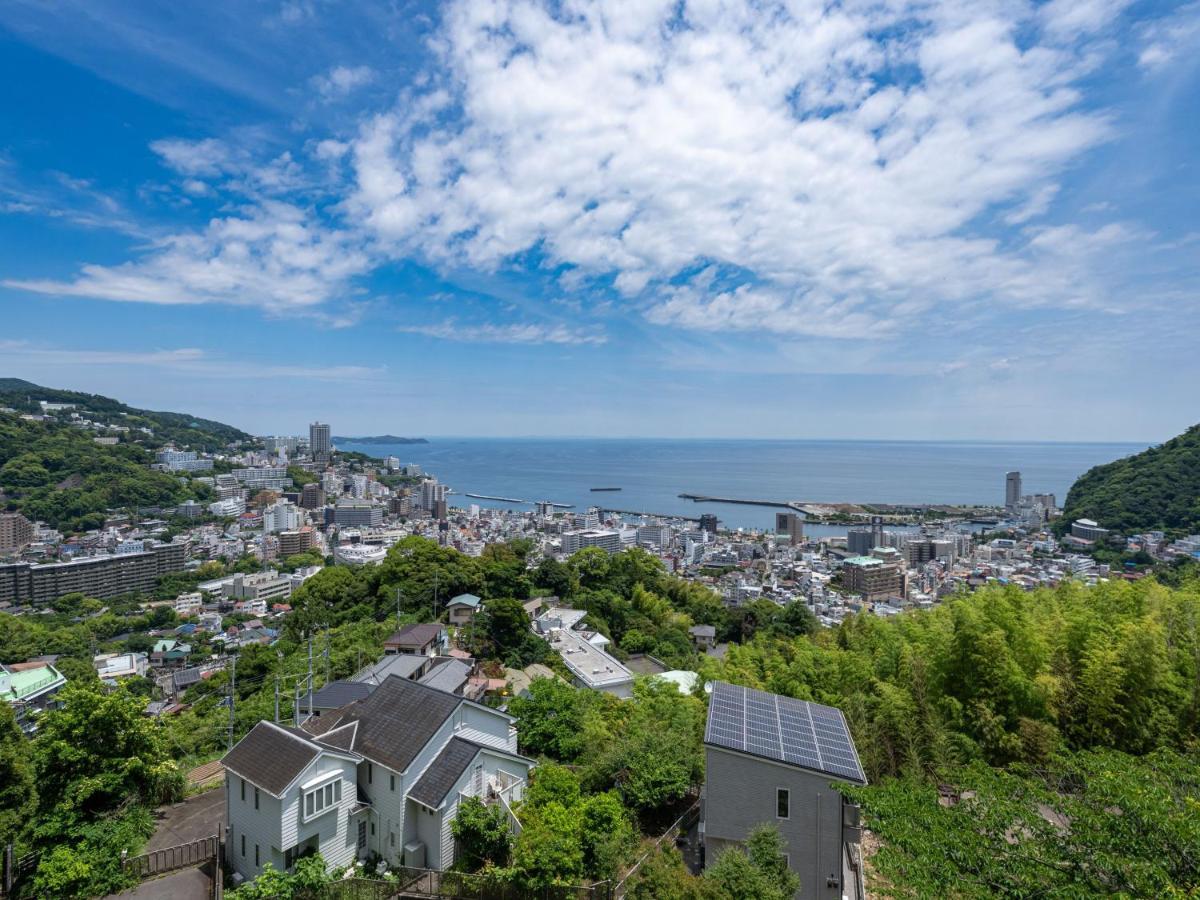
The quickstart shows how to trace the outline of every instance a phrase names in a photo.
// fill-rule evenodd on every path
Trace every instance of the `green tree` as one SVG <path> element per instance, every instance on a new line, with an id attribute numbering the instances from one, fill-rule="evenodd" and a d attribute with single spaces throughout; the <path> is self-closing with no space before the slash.
<path id="1" fill-rule="evenodd" d="M 532 771 L 530 783 L 525 793 L 524 803 L 532 807 L 539 807 L 555 801 L 567 809 L 573 808 L 579 803 L 581 796 L 581 786 L 578 776 L 570 769 L 565 766 L 552 763 L 544 763 Z"/>
<path id="2" fill-rule="evenodd" d="M 508 864 L 512 846 L 512 836 L 506 816 L 499 805 L 485 805 L 479 798 L 471 797 L 463 800 L 459 805 L 451 829 L 460 854 L 459 865 L 467 871 L 475 872 L 486 864 L 502 867 Z"/>
<path id="3" fill-rule="evenodd" d="M 533 680 L 528 689 L 529 697 L 515 697 L 509 705 L 509 712 L 518 720 L 518 738 L 524 751 L 536 755 L 545 755 L 562 762 L 573 762 L 584 749 L 584 724 L 588 695 L 557 679 L 540 678 Z"/>
<path id="4" fill-rule="evenodd" d="M 15 840 L 18 834 L 24 830 L 36 805 L 37 798 L 33 765 L 30 760 L 28 742 L 17 723 L 12 707 L 7 703 L 0 703 L 0 849 Z"/>
<path id="5" fill-rule="evenodd" d="M 581 821 L 581 840 L 584 868 L 588 876 L 595 879 L 610 879 L 615 876 L 624 860 L 628 855 L 634 841 L 634 832 L 625 809 L 616 793 L 607 792 L 586 797 L 580 805 Z"/>
<path id="6" fill-rule="evenodd" d="M 106 691 L 97 684 L 69 684 L 58 694 L 63 707 L 47 712 L 39 722 L 39 732 L 32 746 L 39 793 L 39 817 L 36 830 L 42 840 L 65 836 L 82 824 L 103 816 L 131 797 L 153 806 L 177 797 L 182 793 L 183 779 L 171 758 L 162 730 L 141 714 L 142 702 L 121 689 Z"/>
<path id="7" fill-rule="evenodd" d="M 581 843 L 581 821 L 574 811 L 554 801 L 532 811 L 523 823 L 523 829 L 515 844 L 513 854 L 513 868 L 517 874 L 517 881 L 526 891 L 539 891 L 555 885 L 577 884 L 584 874 L 584 861 Z"/>

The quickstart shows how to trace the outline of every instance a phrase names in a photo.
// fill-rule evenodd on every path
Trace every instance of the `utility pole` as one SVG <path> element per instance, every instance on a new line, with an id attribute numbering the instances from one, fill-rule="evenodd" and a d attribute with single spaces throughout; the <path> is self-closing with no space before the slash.
<path id="1" fill-rule="evenodd" d="M 274 710 L 274 720 L 276 724 L 280 724 L 280 680 L 277 674 L 275 681 L 274 699 L 275 703 Z"/>
<path id="2" fill-rule="evenodd" d="M 236 662 L 237 656 L 231 657 L 231 673 L 229 695 L 229 713 L 228 734 L 227 749 L 232 750 L 235 722 L 236 671 Z"/>
<path id="3" fill-rule="evenodd" d="M 313 714 L 313 690 L 314 686 L 313 677 L 313 641 L 311 632 L 308 637 L 308 714 L 310 718 Z"/>
<path id="4" fill-rule="evenodd" d="M 434 584 L 433 607 L 433 616 L 435 623 L 438 618 L 439 603 L 438 605 L 439 580 L 439 572 L 435 567 L 434 572 Z"/>
<path id="5" fill-rule="evenodd" d="M 401 600 L 402 594 L 399 585 L 396 590 L 396 604 L 397 624 L 397 628 L 400 628 L 401 618 Z"/>
<path id="6" fill-rule="evenodd" d="M 300 695 L 300 679 L 297 677 L 294 687 L 294 727 L 300 728 L 300 716 L 301 712 Z"/>
<path id="7" fill-rule="evenodd" d="M 330 651 L 330 635 L 328 626 L 326 626 L 325 635 L 325 648 L 324 652 L 325 664 L 325 684 L 327 685 L 331 682 L 330 660 L 331 656 Z"/>

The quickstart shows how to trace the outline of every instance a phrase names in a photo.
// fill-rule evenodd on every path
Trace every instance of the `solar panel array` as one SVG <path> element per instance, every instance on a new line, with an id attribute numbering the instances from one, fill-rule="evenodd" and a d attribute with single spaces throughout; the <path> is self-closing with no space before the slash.
<path id="1" fill-rule="evenodd" d="M 839 709 L 716 681 L 712 689 L 705 739 L 710 744 L 795 765 L 864 784 L 865 778 L 843 715 Z"/>

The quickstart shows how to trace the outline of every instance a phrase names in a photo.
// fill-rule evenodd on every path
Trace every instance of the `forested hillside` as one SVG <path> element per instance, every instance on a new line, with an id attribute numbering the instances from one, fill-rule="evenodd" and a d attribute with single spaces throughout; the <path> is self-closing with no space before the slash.
<path id="1" fill-rule="evenodd" d="M 1195 425 L 1182 434 L 1144 452 L 1093 468 L 1077 479 L 1067 496 L 1059 527 L 1063 531 L 1077 518 L 1091 518 L 1103 526 L 1126 534 L 1149 530 L 1162 530 L 1178 534 L 1188 534 L 1200 531 L 1200 425 Z"/>
<path id="2" fill-rule="evenodd" d="M 185 413 L 154 411 L 135 408 L 108 397 L 80 392 L 43 387 L 18 378 L 0 378 L 0 405 L 12 408 L 24 413 L 41 413 L 40 402 L 74 404 L 77 411 L 94 421 L 136 429 L 145 427 L 153 431 L 153 437 L 139 433 L 129 435 L 129 440 L 157 447 L 170 442 L 181 448 L 214 451 L 232 443 L 252 441 L 254 437 L 236 428 L 219 422 L 195 417 Z"/>
<path id="3" fill-rule="evenodd" d="M 103 446 L 95 444 L 92 432 L 57 422 L 30 422 L 10 414 L 0 413 L 0 509 L 19 510 L 31 520 L 40 520 L 68 533 L 101 527 L 107 510 L 158 505 L 174 505 L 190 497 L 207 497 L 207 489 L 197 484 L 183 485 L 177 476 L 149 469 L 155 458 L 151 449 L 139 442 Z"/>

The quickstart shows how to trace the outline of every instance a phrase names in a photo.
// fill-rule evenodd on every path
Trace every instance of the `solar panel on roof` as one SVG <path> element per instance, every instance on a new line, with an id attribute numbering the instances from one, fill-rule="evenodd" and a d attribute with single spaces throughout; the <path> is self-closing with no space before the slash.
<path id="1" fill-rule="evenodd" d="M 839 709 L 716 681 L 712 689 L 705 738 L 709 744 L 791 764 L 865 784 L 865 778 L 843 715 Z"/>

